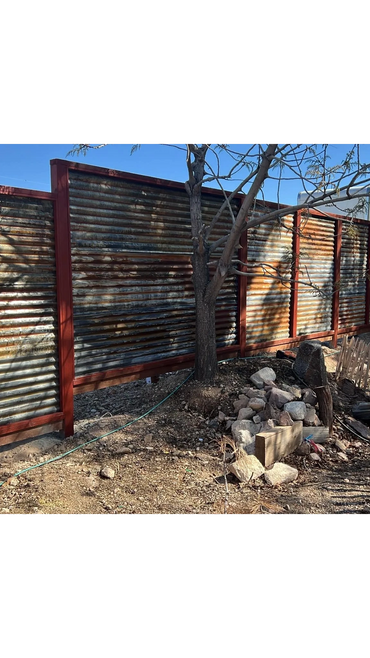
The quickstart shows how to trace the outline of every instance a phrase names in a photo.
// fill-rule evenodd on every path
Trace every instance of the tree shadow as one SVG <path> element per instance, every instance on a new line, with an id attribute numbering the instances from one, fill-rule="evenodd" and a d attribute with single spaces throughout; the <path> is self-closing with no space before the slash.
<path id="1" fill-rule="evenodd" d="M 247 280 L 246 313 L 246 337 L 247 345 L 286 338 L 290 337 L 290 310 L 291 294 L 292 258 L 293 223 L 291 218 L 284 218 L 287 228 L 277 221 L 273 223 L 263 224 L 247 232 L 247 261 L 250 271 Z M 278 275 L 289 281 L 285 282 L 272 278 Z M 266 263 L 269 267 L 265 267 Z"/>
<path id="2" fill-rule="evenodd" d="M 332 312 L 334 285 L 334 248 L 335 222 L 331 220 L 324 220 L 308 216 L 303 216 L 300 231 L 299 278 L 301 282 L 298 286 L 297 317 L 297 335 L 305 335 L 332 330 Z"/>
<path id="3" fill-rule="evenodd" d="M 292 283 L 273 280 L 276 274 L 287 280 L 293 277 L 293 223 L 291 217 L 285 217 L 282 222 L 263 225 L 248 231 L 248 263 L 250 270 L 247 286 L 247 323 L 246 332 L 248 345 L 291 337 L 291 319 Z M 337 223 L 333 220 L 303 216 L 299 234 L 299 261 L 297 305 L 297 336 L 328 332 L 333 329 L 333 296 L 337 288 L 334 282 L 334 252 Z M 367 248 L 367 237 L 368 227 L 360 224 L 355 224 L 343 229 L 339 290 L 339 329 L 366 324 L 365 311 Z"/>

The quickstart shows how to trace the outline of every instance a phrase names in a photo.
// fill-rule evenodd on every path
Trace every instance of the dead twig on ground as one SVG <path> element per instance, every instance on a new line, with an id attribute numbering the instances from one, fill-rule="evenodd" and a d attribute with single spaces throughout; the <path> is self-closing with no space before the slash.
<path id="1" fill-rule="evenodd" d="M 223 457 L 223 472 L 225 487 L 224 512 L 224 514 L 228 514 L 228 508 L 229 490 L 228 486 L 227 477 L 228 472 L 226 462 L 226 447 L 229 446 L 232 448 L 234 456 L 236 454 L 237 448 L 235 442 L 231 439 L 225 436 L 220 440 L 220 449 L 222 453 Z"/>
<path id="2" fill-rule="evenodd" d="M 227 514 L 228 501 L 229 493 L 227 478 L 226 454 L 226 446 L 228 442 L 226 439 L 222 439 L 221 442 L 221 447 L 223 455 L 223 472 L 225 487 L 224 511 L 224 514 Z"/>

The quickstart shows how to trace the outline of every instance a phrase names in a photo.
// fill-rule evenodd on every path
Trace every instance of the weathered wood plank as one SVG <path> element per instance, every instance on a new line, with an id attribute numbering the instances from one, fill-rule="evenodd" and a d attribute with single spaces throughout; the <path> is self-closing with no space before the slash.
<path id="1" fill-rule="evenodd" d="M 312 435 L 312 440 L 316 443 L 323 443 L 327 441 L 329 437 L 329 428 L 321 426 L 319 427 L 303 427 L 302 435 L 304 439 L 311 435 Z"/>
<path id="2" fill-rule="evenodd" d="M 301 444 L 303 439 L 302 435 L 303 425 L 302 421 L 295 421 L 292 426 L 278 426 L 273 429 L 263 432 L 257 433 L 255 443 L 255 455 L 264 466 L 267 467 L 292 452 Z"/>

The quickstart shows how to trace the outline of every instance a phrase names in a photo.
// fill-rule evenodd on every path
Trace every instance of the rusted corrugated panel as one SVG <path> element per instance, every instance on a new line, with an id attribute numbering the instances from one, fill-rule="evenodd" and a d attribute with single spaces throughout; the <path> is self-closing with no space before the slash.
<path id="1" fill-rule="evenodd" d="M 191 254 L 191 235 L 189 215 L 189 200 L 185 191 L 180 191 L 137 183 L 116 178 L 109 178 L 70 170 L 70 210 L 72 222 L 71 229 L 75 247 L 93 254 L 102 250 L 171 252 L 187 254 Z M 203 220 L 207 225 L 223 202 L 222 198 L 203 194 Z M 216 240 L 224 234 L 224 227 L 232 224 L 227 211 L 212 233 L 212 240 Z"/>
<path id="2" fill-rule="evenodd" d="M 191 238 L 188 196 L 184 192 L 78 172 L 70 171 L 70 201 L 75 347 L 75 377 L 92 373 L 181 355 L 194 352 L 195 313 L 190 256 L 191 250 Z M 237 343 L 237 282 L 234 276 L 228 280 L 221 292 L 217 303 L 216 324 L 218 347 Z M 206 195 L 203 204 L 203 220 L 208 223 L 217 211 L 222 200 Z M 224 232 L 223 227 L 231 225 L 227 215 L 211 236 L 216 241 Z"/>
<path id="3" fill-rule="evenodd" d="M 349 228 L 344 223 L 343 227 L 341 256 L 340 279 L 339 306 L 339 328 L 343 328 L 351 326 L 357 326 L 365 323 L 366 268 L 367 260 L 367 237 L 368 227 L 358 224 L 354 225 Z"/>
<path id="4" fill-rule="evenodd" d="M 287 228 L 281 226 L 278 222 L 263 224 L 255 229 L 251 229 L 247 234 L 248 271 L 255 275 L 247 278 L 247 306 L 246 335 L 247 345 L 260 342 L 289 337 L 290 304 L 291 288 L 290 283 L 283 283 L 271 277 L 281 274 L 290 280 L 291 274 L 292 244 L 293 233 L 291 229 L 293 224 L 292 217 L 285 217 L 284 222 Z M 273 267 L 267 268 L 262 267 L 266 264 Z M 266 275 L 265 271 L 269 272 L 271 276 Z"/>
<path id="5" fill-rule="evenodd" d="M 53 207 L 50 201 L 4 195 L 0 195 L 0 425 L 29 419 L 59 411 L 56 298 L 54 242 Z"/>
<path id="6" fill-rule="evenodd" d="M 298 287 L 297 335 L 302 335 L 331 330 L 332 320 L 332 303 L 334 264 L 334 242 L 335 222 L 330 220 L 316 219 L 303 216 L 301 227 L 299 269 L 299 278 L 301 282 Z M 326 297 L 320 296 L 318 291 L 324 293 Z"/>

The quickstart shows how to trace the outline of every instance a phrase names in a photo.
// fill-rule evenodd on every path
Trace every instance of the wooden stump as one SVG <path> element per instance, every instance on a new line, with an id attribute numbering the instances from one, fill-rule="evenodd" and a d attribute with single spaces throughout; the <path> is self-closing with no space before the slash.
<path id="1" fill-rule="evenodd" d="M 325 426 L 329 428 L 329 436 L 331 436 L 333 431 L 333 404 L 332 397 L 329 385 L 314 388 L 318 400 L 319 408 L 319 417 Z"/>

